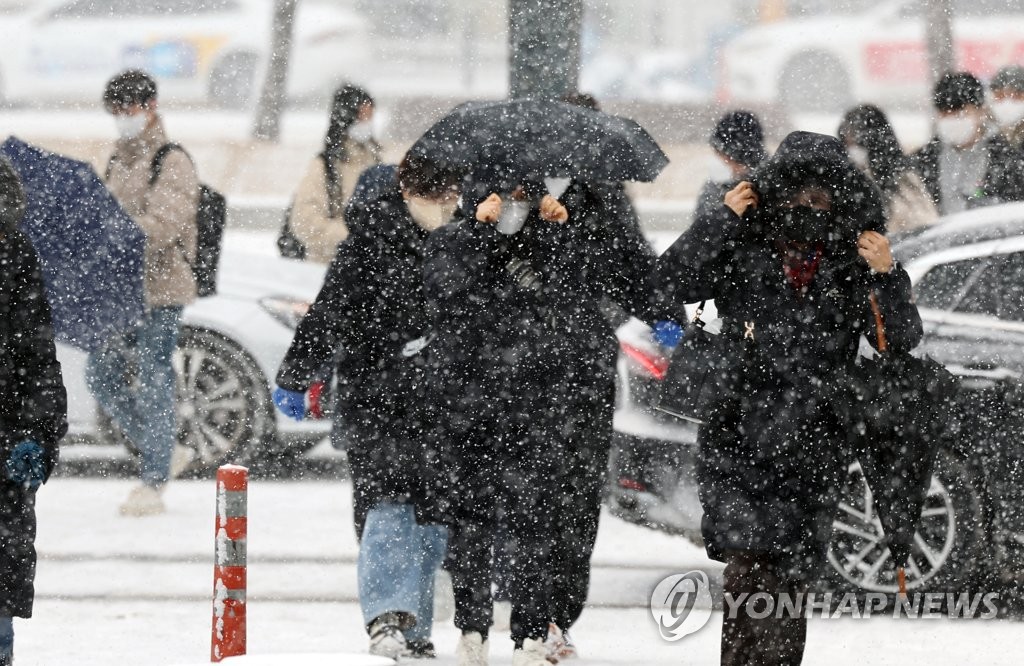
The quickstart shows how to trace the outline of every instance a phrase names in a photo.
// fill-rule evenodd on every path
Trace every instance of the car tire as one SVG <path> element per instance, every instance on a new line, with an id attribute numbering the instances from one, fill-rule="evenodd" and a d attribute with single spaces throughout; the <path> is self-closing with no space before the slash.
<path id="1" fill-rule="evenodd" d="M 842 63 L 831 55 L 820 53 L 805 53 L 794 58 L 784 68 L 779 81 L 780 102 L 789 114 L 804 112 L 843 112 L 851 106 L 850 77 Z"/>
<path id="2" fill-rule="evenodd" d="M 276 423 L 267 381 L 255 360 L 235 343 L 214 332 L 185 326 L 181 331 L 174 359 L 177 390 L 178 444 L 186 449 L 191 461 L 181 469 L 181 476 L 207 476 L 220 465 L 228 463 L 245 464 L 259 461 L 271 446 L 276 447 Z"/>
<path id="3" fill-rule="evenodd" d="M 987 542 L 981 488 L 969 466 L 954 454 L 942 449 L 938 455 L 931 488 L 922 513 L 922 521 L 906 572 L 908 591 L 922 592 L 968 591 L 977 583 L 983 573 L 981 565 Z M 827 586 L 840 591 L 897 593 L 896 570 L 887 559 L 888 552 L 882 544 L 882 528 L 872 511 L 868 521 L 864 520 L 869 494 L 858 464 L 851 466 L 828 552 Z"/>
<path id="4" fill-rule="evenodd" d="M 239 52 L 226 55 L 212 70 L 209 81 L 208 98 L 217 107 L 225 109 L 245 109 L 254 101 L 253 91 L 257 88 L 256 81 L 259 59 L 255 54 Z"/>

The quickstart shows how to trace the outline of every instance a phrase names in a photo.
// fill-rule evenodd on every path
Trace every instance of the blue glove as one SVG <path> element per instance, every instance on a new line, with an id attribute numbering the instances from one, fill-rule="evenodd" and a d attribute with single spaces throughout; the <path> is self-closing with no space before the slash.
<path id="1" fill-rule="evenodd" d="M 10 481 L 32 489 L 38 488 L 46 479 L 46 455 L 42 446 L 33 440 L 24 440 L 16 445 L 12 450 L 5 464 L 6 477 Z"/>
<path id="2" fill-rule="evenodd" d="M 656 323 L 653 329 L 653 337 L 656 342 L 667 349 L 674 349 L 682 340 L 684 336 L 683 328 L 677 323 L 673 321 L 663 320 Z"/>
<path id="3" fill-rule="evenodd" d="M 299 392 L 277 387 L 272 394 L 272 400 L 279 410 L 286 416 L 297 421 L 303 420 L 306 414 L 305 393 Z"/>

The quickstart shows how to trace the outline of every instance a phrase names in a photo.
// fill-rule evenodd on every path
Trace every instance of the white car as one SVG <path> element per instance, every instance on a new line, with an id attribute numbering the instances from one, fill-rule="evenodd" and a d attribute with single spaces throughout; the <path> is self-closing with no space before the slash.
<path id="1" fill-rule="evenodd" d="M 925 0 L 900 0 L 882 3 L 868 11 L 853 15 L 838 13 L 776 22 L 749 29 L 730 42 L 724 50 L 719 96 L 723 102 L 733 105 L 782 103 L 791 110 L 814 111 L 841 111 L 862 100 L 885 105 L 927 101 L 930 78 L 926 46 Z M 953 0 L 957 65 L 987 79 L 1004 65 L 1024 63 L 1024 0 Z"/>
<path id="2" fill-rule="evenodd" d="M 299 423 L 281 415 L 271 403 L 272 382 L 293 336 L 294 328 L 319 290 L 326 269 L 322 265 L 279 258 L 270 233 L 226 233 L 218 276 L 218 294 L 200 299 L 185 309 L 175 363 L 177 372 L 179 441 L 190 452 L 191 464 L 182 473 L 204 473 L 226 462 L 246 463 L 259 459 L 304 451 L 329 435 L 330 421 L 307 419 Z M 101 444 L 110 440 L 109 423 L 103 418 L 85 383 L 86 354 L 74 347 L 57 345 L 69 401 L 69 441 Z"/>
<path id="3" fill-rule="evenodd" d="M 158 79 L 162 98 L 177 101 L 210 101 L 223 106 L 241 107 L 252 101 L 265 73 L 271 41 L 273 3 L 268 0 L 47 0 L 24 11 L 0 19 L 0 97 L 15 101 L 97 101 L 107 80 L 118 71 L 130 67 L 144 68 Z M 287 93 L 298 96 L 326 93 L 338 83 L 360 72 L 367 55 L 366 24 L 357 14 L 329 4 L 299 3 L 295 22 L 293 50 Z"/>

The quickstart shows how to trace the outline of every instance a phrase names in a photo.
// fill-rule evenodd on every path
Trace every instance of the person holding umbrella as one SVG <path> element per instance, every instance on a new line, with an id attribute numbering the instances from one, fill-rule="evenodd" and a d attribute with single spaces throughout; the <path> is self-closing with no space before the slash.
<path id="1" fill-rule="evenodd" d="M 359 597 L 372 654 L 393 658 L 435 656 L 431 641 L 434 576 L 446 551 L 447 537 L 444 526 L 426 523 L 433 487 L 425 481 L 431 460 L 425 437 L 429 412 L 424 392 L 425 352 L 431 339 L 423 298 L 421 268 L 428 236 L 452 218 L 459 180 L 444 172 L 408 174 L 415 167 L 408 162 L 372 167 L 362 174 L 344 214 L 351 234 L 339 245 L 316 300 L 298 326 L 278 373 L 274 402 L 285 415 L 301 420 L 307 413 L 307 393 L 333 359 L 337 363 L 338 391 L 336 406 L 346 434 L 348 460 L 353 484 L 355 528 L 360 542 L 358 565 Z"/>
<path id="2" fill-rule="evenodd" d="M 172 364 L 183 308 L 198 297 L 193 267 L 197 246 L 196 215 L 200 192 L 196 169 L 184 150 L 166 150 L 169 142 L 157 109 L 157 88 L 154 79 L 140 70 L 127 70 L 109 80 L 103 98 L 106 109 L 114 118 L 120 137 L 108 164 L 106 185 L 146 236 L 144 280 L 146 310 L 136 327 L 89 354 L 86 372 L 89 388 L 106 413 L 110 415 L 141 453 L 141 483 L 133 488 L 120 510 L 123 515 L 142 516 L 163 513 L 162 491 L 171 476 L 172 458 L 177 439 L 174 368 Z M 159 170 L 153 164 L 161 153 Z"/>
<path id="3" fill-rule="evenodd" d="M 0 574 L 0 666 L 10 666 L 13 662 L 13 617 L 31 617 L 34 596 L 33 583 L 36 561 L 34 545 L 36 527 L 35 496 L 39 486 L 47 481 L 58 460 L 58 443 L 67 430 L 67 399 L 55 345 L 39 259 L 27 237 L 18 228 L 27 202 L 16 172 L 5 157 L 0 157 L 0 396 Z"/>
<path id="4" fill-rule="evenodd" d="M 658 260 L 655 279 L 658 302 L 655 318 L 685 317 L 684 304 L 713 298 L 724 323 L 717 344 L 726 369 L 715 378 L 719 385 L 702 409 L 705 423 L 699 429 L 698 483 L 704 514 L 702 529 L 708 555 L 726 564 L 724 588 L 736 598 L 743 593 L 766 592 L 775 595 L 805 591 L 824 561 L 840 487 L 850 458 L 848 434 L 824 390 L 856 362 L 862 334 L 876 345 L 873 299 L 884 321 L 889 351 L 908 352 L 922 339 L 922 321 L 912 302 L 909 275 L 894 261 L 886 236 L 884 210 L 878 189 L 850 162 L 838 138 L 797 131 L 786 138 L 773 158 L 726 195 L 723 205 L 732 214 L 728 224 L 688 231 Z M 753 618 L 750 608 L 742 604 L 737 616 L 724 618 L 720 660 L 723 666 L 800 664 L 806 638 L 805 618 Z"/>

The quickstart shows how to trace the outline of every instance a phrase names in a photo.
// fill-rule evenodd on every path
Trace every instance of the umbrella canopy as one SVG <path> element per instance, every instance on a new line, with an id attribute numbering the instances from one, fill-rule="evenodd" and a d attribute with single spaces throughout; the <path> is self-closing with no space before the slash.
<path id="1" fill-rule="evenodd" d="M 124 331 L 139 319 L 144 309 L 143 276 L 145 236 L 114 198 L 89 164 L 42 150 L 11 136 L 0 147 L 20 177 L 28 201 L 20 229 L 28 236 L 40 257 L 56 338 L 88 351 L 98 348 L 112 335 Z"/>
<path id="2" fill-rule="evenodd" d="M 501 168 L 521 179 L 539 180 L 545 177 L 571 177 L 593 181 L 653 181 L 668 163 L 668 158 L 647 131 L 632 120 L 564 103 L 546 100 L 524 99 L 492 103 L 472 102 L 460 105 L 433 125 L 409 150 L 409 160 L 427 162 L 439 168 L 467 173 L 478 165 L 487 164 Z"/>
<path id="3" fill-rule="evenodd" d="M 852 437 L 853 453 L 861 464 L 864 478 L 872 492 L 874 506 L 882 525 L 895 566 L 905 567 L 910 556 L 921 513 L 930 485 L 937 452 L 950 431 L 950 419 L 954 411 L 949 403 L 957 391 L 957 380 L 939 363 L 929 358 L 919 358 L 906 353 L 895 353 L 887 349 L 883 328 L 874 298 L 871 304 L 876 313 L 879 354 L 837 378 L 832 401 L 834 409 Z"/>

